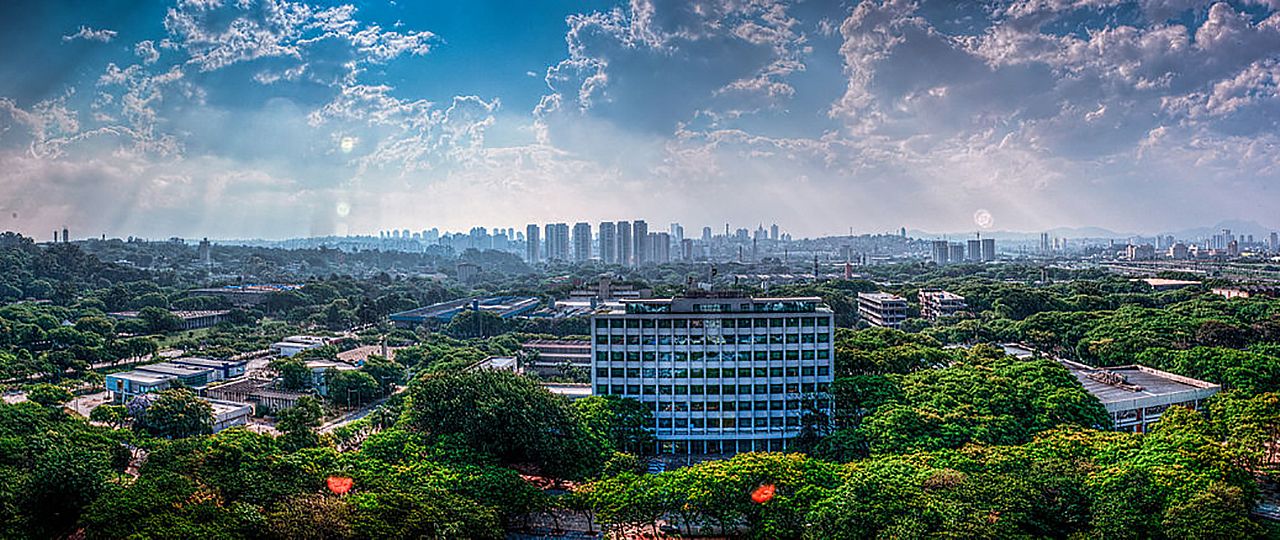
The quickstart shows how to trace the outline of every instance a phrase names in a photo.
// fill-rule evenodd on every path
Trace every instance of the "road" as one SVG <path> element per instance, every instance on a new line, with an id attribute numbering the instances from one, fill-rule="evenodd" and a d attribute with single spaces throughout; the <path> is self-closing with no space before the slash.
<path id="1" fill-rule="evenodd" d="M 76 397 L 65 405 L 65 407 L 84 417 L 89 417 L 91 411 L 98 406 L 110 400 L 109 393 L 105 391 L 94 393 Z"/>

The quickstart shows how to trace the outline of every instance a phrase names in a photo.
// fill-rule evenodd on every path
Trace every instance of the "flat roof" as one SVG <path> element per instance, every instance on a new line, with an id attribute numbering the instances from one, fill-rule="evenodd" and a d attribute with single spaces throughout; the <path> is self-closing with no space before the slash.
<path id="1" fill-rule="evenodd" d="M 171 380 L 175 377 L 171 375 L 165 375 L 145 373 L 140 373 L 137 371 L 128 371 L 126 372 L 115 373 L 106 375 L 105 378 L 113 378 L 122 379 L 145 384 L 154 384 Z"/>
<path id="2" fill-rule="evenodd" d="M 1067 365 L 1068 368 L 1086 390 L 1097 398 L 1105 405 L 1132 401 L 1137 399 L 1165 397 L 1207 391 L 1212 394 L 1220 389 L 1218 385 L 1181 376 L 1142 366 L 1133 365 L 1094 369 L 1080 369 Z M 1126 386 L 1107 384 L 1088 375 L 1109 372 L 1123 376 Z"/>
<path id="3" fill-rule="evenodd" d="M 542 302 L 538 297 L 528 296 L 497 296 L 493 297 L 460 299 L 425 306 L 391 314 L 388 318 L 394 321 L 404 321 L 408 322 L 421 321 L 434 318 L 443 321 L 451 320 L 453 316 L 469 308 L 474 304 L 482 311 L 494 312 L 503 318 L 510 318 L 524 313 L 538 306 Z"/>
<path id="4" fill-rule="evenodd" d="M 566 340 L 538 339 L 523 341 L 522 346 L 526 347 L 535 346 L 569 346 L 590 348 L 591 344 L 590 340 Z"/>
<path id="5" fill-rule="evenodd" d="M 870 293 L 858 293 L 858 298 L 864 298 L 883 301 L 888 300 L 893 300 L 906 301 L 905 298 L 890 293 L 880 292 L 872 292 Z"/>
<path id="6" fill-rule="evenodd" d="M 248 360 L 222 360 L 194 357 L 184 357 L 171 360 L 170 363 L 182 364 L 201 367 L 214 368 L 223 368 L 238 365 L 247 365 Z"/>
<path id="7" fill-rule="evenodd" d="M 134 371 L 142 371 L 167 374 L 178 376 L 187 376 L 212 373 L 212 369 L 205 367 L 198 367 L 194 366 L 177 364 L 169 362 L 161 362 L 163 363 L 139 366 Z"/>
<path id="8" fill-rule="evenodd" d="M 1188 286 L 1201 284 L 1199 281 L 1173 279 L 1159 278 L 1145 278 L 1140 280 L 1154 287 L 1171 286 Z"/>
<path id="9" fill-rule="evenodd" d="M 170 314 L 177 317 L 186 320 L 214 316 L 226 315 L 230 313 L 230 310 L 179 310 L 177 311 L 169 311 Z M 121 311 L 119 312 L 112 312 L 107 315 L 119 318 L 137 318 L 139 315 L 139 311 Z"/>

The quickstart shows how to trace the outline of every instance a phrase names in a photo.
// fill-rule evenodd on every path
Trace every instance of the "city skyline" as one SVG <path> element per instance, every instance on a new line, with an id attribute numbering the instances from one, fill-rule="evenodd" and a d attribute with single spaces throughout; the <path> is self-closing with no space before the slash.
<path id="1" fill-rule="evenodd" d="M 66 9 L 52 2 L 6 4 L 0 62 L 0 227 L 43 238 L 65 226 L 88 236 L 283 238 L 371 233 L 428 217 L 434 226 L 460 230 L 478 223 L 580 221 L 596 224 L 623 214 L 645 216 L 656 231 L 669 222 L 754 223 L 766 213 L 801 237 L 912 227 L 931 231 L 1018 230 L 1097 226 L 1119 231 L 1156 232 L 1240 218 L 1273 230 L 1280 138 L 1276 133 L 1280 15 L 1266 2 L 856 2 L 590 2 L 316 5 L 299 2 L 184 2 L 99 2 Z"/>

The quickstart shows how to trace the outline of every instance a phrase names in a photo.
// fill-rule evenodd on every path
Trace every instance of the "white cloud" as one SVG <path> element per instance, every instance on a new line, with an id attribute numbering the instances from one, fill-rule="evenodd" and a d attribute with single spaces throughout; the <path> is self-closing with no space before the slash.
<path id="1" fill-rule="evenodd" d="M 95 29 L 81 25 L 76 33 L 68 35 L 64 35 L 61 39 L 65 42 L 79 40 L 94 41 L 104 43 L 108 43 L 114 39 L 118 33 L 115 31 L 107 29 Z"/>

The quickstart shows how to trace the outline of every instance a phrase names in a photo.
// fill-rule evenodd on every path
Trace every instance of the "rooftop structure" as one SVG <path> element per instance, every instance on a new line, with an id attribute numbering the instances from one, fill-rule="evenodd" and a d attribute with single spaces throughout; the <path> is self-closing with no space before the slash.
<path id="1" fill-rule="evenodd" d="M 1169 406 L 1177 405 L 1196 410 L 1203 410 L 1204 401 L 1221 390 L 1218 385 L 1138 365 L 1097 368 L 1065 360 L 1059 360 L 1077 379 L 1088 392 L 1100 400 L 1112 418 L 1116 430 L 1124 431 L 1147 432 Z"/>
<path id="2" fill-rule="evenodd" d="M 104 385 L 109 393 L 112 401 L 116 403 L 124 403 L 137 396 L 169 388 L 175 376 L 133 371 L 123 372 L 105 375 Z"/>
<path id="3" fill-rule="evenodd" d="M 439 303 L 393 314 L 388 318 L 400 328 L 411 328 L 424 324 L 440 324 L 447 323 L 455 316 L 468 309 L 472 309 L 490 312 L 504 319 L 516 317 L 537 309 L 541 302 L 537 297 L 511 296 L 500 296 L 484 298 L 462 299 Z"/>
<path id="4" fill-rule="evenodd" d="M 255 305 L 264 302 L 271 293 L 291 291 L 302 288 L 303 284 L 243 284 L 239 285 L 229 285 L 221 287 L 195 289 L 187 292 L 187 296 L 210 296 L 228 299 L 233 304 L 238 306 Z"/>
<path id="5" fill-rule="evenodd" d="M 580 370 L 582 375 L 586 375 L 591 366 L 591 342 L 584 340 L 556 340 L 537 339 L 524 342 L 522 346 L 523 350 L 538 353 L 525 368 L 543 377 L 568 377 L 573 374 L 565 371 Z"/>
<path id="6" fill-rule="evenodd" d="M 506 371 L 517 373 L 521 372 L 517 358 L 513 357 L 500 357 L 494 356 L 483 359 L 468 367 L 467 370 L 483 370 Z"/>
<path id="7" fill-rule="evenodd" d="M 180 329 L 187 330 L 211 327 L 223 321 L 230 312 L 229 310 L 204 310 L 180 311 L 170 311 L 170 314 L 182 320 Z M 139 317 L 140 311 L 123 311 L 108 313 L 110 317 L 121 319 L 135 319 Z"/>
<path id="8" fill-rule="evenodd" d="M 170 362 L 162 362 L 160 363 L 139 366 L 133 371 L 139 373 L 174 377 L 186 387 L 201 387 L 206 386 L 214 375 L 214 370 L 209 368 L 186 365 Z"/>
<path id="9" fill-rule="evenodd" d="M 192 357 L 181 357 L 170 361 L 170 363 L 201 368 L 206 368 L 212 370 L 209 381 L 211 382 L 228 379 L 240 376 L 244 374 L 249 360 L 221 360 Z"/>
<path id="10" fill-rule="evenodd" d="M 860 318 L 873 326 L 892 328 L 898 328 L 907 317 L 908 302 L 903 298 L 892 294 L 880 292 L 858 293 L 858 310 Z"/>
<path id="11" fill-rule="evenodd" d="M 1200 281 L 1157 278 L 1146 278 L 1141 280 L 1150 286 L 1156 291 L 1175 290 L 1191 286 L 1199 285 Z"/>
<path id="12" fill-rule="evenodd" d="M 1230 285 L 1232 286 L 1213 287 L 1212 292 L 1229 299 L 1234 298 L 1247 298 L 1259 296 L 1264 297 L 1275 297 L 1280 296 L 1280 286 L 1274 285 Z"/>

